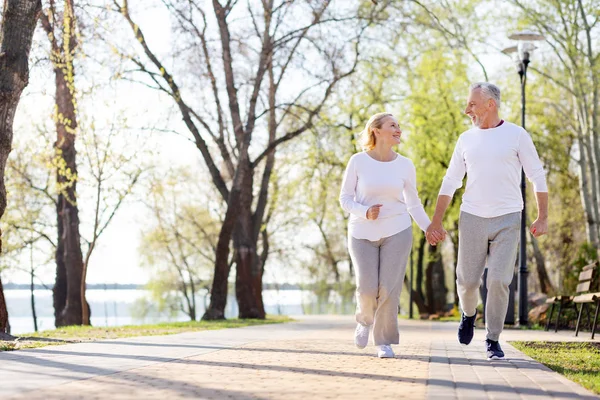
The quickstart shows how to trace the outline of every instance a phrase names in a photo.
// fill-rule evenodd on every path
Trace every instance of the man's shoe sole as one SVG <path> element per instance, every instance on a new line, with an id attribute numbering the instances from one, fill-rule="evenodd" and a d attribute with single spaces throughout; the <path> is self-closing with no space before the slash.
<path id="1" fill-rule="evenodd" d="M 491 357 L 487 357 L 488 361 L 497 360 L 504 360 L 505 358 L 506 357 L 493 356 Z"/>

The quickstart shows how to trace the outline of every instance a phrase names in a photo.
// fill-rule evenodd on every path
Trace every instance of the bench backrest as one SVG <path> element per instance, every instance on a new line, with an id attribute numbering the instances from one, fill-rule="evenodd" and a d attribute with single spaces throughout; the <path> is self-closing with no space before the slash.
<path id="1" fill-rule="evenodd" d="M 579 284 L 577 285 L 576 294 L 589 291 L 596 266 L 596 263 L 593 263 L 584 267 L 579 275 Z"/>

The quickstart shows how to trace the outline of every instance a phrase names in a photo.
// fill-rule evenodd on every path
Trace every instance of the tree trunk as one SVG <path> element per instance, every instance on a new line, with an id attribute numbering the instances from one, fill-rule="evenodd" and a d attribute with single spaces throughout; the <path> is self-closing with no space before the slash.
<path id="1" fill-rule="evenodd" d="M 251 209 L 253 197 L 253 174 L 249 165 L 239 165 L 238 168 L 246 169 L 246 172 L 239 204 L 240 212 L 233 237 L 234 247 L 237 255 L 236 262 L 236 295 L 239 311 L 239 318 L 254 318 L 265 319 L 265 314 L 262 298 L 262 270 L 257 252 L 257 237 L 254 236 L 255 229 Z"/>
<path id="2" fill-rule="evenodd" d="M 417 273 L 415 290 L 418 294 L 420 298 L 424 299 L 425 297 L 423 290 L 423 274 L 424 254 L 426 242 L 426 238 L 424 234 L 423 234 L 419 242 L 419 245 L 417 253 L 417 260 L 416 267 Z"/>
<path id="3" fill-rule="evenodd" d="M 407 290 L 412 290 L 412 297 L 413 301 L 417 307 L 418 308 L 418 312 L 420 315 L 423 314 L 428 314 L 428 311 L 425 302 L 423 298 L 418 292 L 413 289 L 410 288 L 410 282 L 407 276 L 405 275 L 404 279 L 404 283 Z"/>
<path id="4" fill-rule="evenodd" d="M 225 319 L 225 309 L 227 300 L 228 286 L 228 279 L 230 270 L 229 257 L 231 239 L 240 211 L 240 199 L 242 196 L 242 184 L 245 180 L 245 175 L 249 172 L 244 168 L 237 168 L 234 177 L 232 187 L 228 195 L 227 208 L 224 220 L 221 227 L 217 244 L 215 265 L 213 281 L 211 288 L 211 299 L 210 304 L 203 315 L 202 320 L 220 320 Z M 242 150 L 239 162 L 249 163 L 247 148 Z M 240 258 L 236 253 L 236 259 Z"/>
<path id="5" fill-rule="evenodd" d="M 34 275 L 33 268 L 30 275 L 31 280 L 30 283 L 31 303 L 32 315 L 34 326 L 34 331 L 38 333 L 37 312 L 36 314 L 35 299 L 35 295 L 34 291 L 35 287 L 34 282 Z"/>
<path id="6" fill-rule="evenodd" d="M 591 200 L 588 173 L 588 164 L 585 147 L 586 145 L 581 133 L 577 135 L 578 144 L 580 151 L 580 155 L 578 163 L 580 175 L 579 183 L 580 189 L 580 194 L 586 221 L 586 229 L 587 239 L 594 247 L 598 248 L 599 239 L 598 236 L 598 222 L 595 218 L 595 214 Z"/>
<path id="7" fill-rule="evenodd" d="M 0 277 L 0 340 L 12 339 L 9 337 L 10 333 L 10 328 L 8 312 L 6 302 L 3 291 L 3 287 L 2 282 Z"/>
<path id="8" fill-rule="evenodd" d="M 539 247 L 537 238 L 532 236 L 531 240 L 534 252 L 534 256 L 536 263 L 536 268 L 541 292 L 547 295 L 552 292 L 554 292 L 554 288 L 550 279 L 546 268 L 545 261 L 544 257 Z"/>
<path id="9" fill-rule="evenodd" d="M 65 308 L 67 296 L 67 276 L 66 267 L 64 259 L 64 241 L 60 239 L 63 235 L 64 230 L 59 212 L 61 207 L 60 202 L 57 202 L 56 208 L 57 216 L 57 223 L 58 237 L 55 255 L 56 270 L 55 279 L 55 283 L 53 289 L 53 301 L 55 321 L 55 326 L 58 327 L 66 325 L 63 320 L 62 312 Z"/>
<path id="10" fill-rule="evenodd" d="M 436 246 L 428 245 L 428 251 L 430 260 L 427 265 L 426 272 L 427 277 L 426 282 L 427 304 L 430 314 L 442 314 L 445 310 L 447 299 L 447 289 L 445 283 L 445 277 L 444 268 L 441 255 Z"/>
<path id="11" fill-rule="evenodd" d="M 12 146 L 14 116 L 23 90 L 27 86 L 29 77 L 29 68 L 28 61 L 33 35 L 41 9 L 41 0 L 5 0 L 4 3 L 0 51 L 0 219 L 3 215 L 7 205 L 6 191 L 4 180 L 6 163 Z M 10 330 L 8 319 L 8 312 L 0 279 L 0 334 L 7 334 Z M 2 249 L 2 243 L 0 238 L 0 254 Z"/>

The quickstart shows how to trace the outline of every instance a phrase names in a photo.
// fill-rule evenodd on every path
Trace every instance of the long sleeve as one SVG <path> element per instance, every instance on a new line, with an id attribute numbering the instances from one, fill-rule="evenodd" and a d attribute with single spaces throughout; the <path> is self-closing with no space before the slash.
<path id="1" fill-rule="evenodd" d="M 413 163 L 411 161 L 410 166 L 410 170 L 406 181 L 405 182 L 403 194 L 405 199 L 408 211 L 421 230 L 426 231 L 431 222 L 425 211 L 418 194 L 416 182 L 416 171 Z"/>
<path id="2" fill-rule="evenodd" d="M 448 168 L 440 189 L 439 195 L 446 195 L 452 197 L 457 189 L 461 188 L 466 171 L 465 161 L 462 154 L 461 142 L 461 138 L 459 138 L 456 145 Z"/>
<path id="3" fill-rule="evenodd" d="M 366 220 L 366 213 L 369 208 L 370 207 L 362 204 L 355 201 L 356 189 L 358 178 L 356 167 L 356 161 L 354 156 L 349 161 L 345 172 L 339 198 L 340 204 L 343 210 L 361 218 Z"/>
<path id="4" fill-rule="evenodd" d="M 535 192 L 548 192 L 546 180 L 546 174 L 541 161 L 540 160 L 534 144 L 529 134 L 523 130 L 519 139 L 518 155 L 528 180 L 533 184 Z"/>

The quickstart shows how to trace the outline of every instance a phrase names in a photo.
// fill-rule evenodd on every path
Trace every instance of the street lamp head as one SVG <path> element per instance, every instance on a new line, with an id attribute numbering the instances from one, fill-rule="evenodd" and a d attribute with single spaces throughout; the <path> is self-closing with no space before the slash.
<path id="1" fill-rule="evenodd" d="M 509 35 L 509 39 L 520 41 L 541 41 L 546 39 L 543 35 L 533 31 L 529 30 L 525 30 Z"/>
<path id="2" fill-rule="evenodd" d="M 519 55 L 519 53 L 518 46 L 511 46 L 502 50 L 502 53 L 509 56 L 512 56 L 517 68 L 517 73 L 521 74 L 523 70 L 523 64 Z"/>
<path id="3" fill-rule="evenodd" d="M 502 50 L 502 53 L 509 55 L 514 53 L 518 51 L 518 46 L 511 46 Z"/>
<path id="4" fill-rule="evenodd" d="M 537 48 L 533 43 L 529 42 L 519 42 L 518 46 L 518 56 L 521 61 L 524 62 L 528 63 L 529 62 L 534 50 Z"/>
<path id="5" fill-rule="evenodd" d="M 520 31 L 509 36 L 509 39 L 516 40 L 518 41 L 517 51 L 519 60 L 524 63 L 528 63 L 536 47 L 532 42 L 545 40 L 544 36 L 536 32 L 528 30 Z"/>

